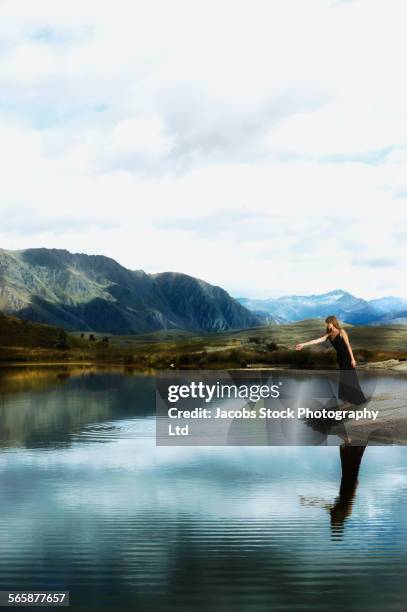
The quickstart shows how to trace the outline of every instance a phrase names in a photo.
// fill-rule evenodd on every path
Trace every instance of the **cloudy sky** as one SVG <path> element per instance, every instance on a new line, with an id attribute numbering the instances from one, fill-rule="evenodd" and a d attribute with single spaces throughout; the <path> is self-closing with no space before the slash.
<path id="1" fill-rule="evenodd" d="M 138 0 L 80 0 L 0 0 L 0 130 L 1 134 L 0 245 L 8 250 L 43 246 L 111 256 L 127 267 L 154 272 L 170 270 L 188 273 L 224 287 L 234 296 L 270 297 L 290 293 L 318 293 L 340 287 L 366 298 L 395 294 L 407 297 L 405 285 L 407 226 L 407 88 L 405 76 L 407 6 L 404 0 Z"/>

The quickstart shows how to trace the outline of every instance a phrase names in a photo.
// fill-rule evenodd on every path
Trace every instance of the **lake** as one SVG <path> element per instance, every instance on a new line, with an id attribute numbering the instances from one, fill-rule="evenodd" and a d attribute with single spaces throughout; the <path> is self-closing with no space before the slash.
<path id="1" fill-rule="evenodd" d="M 361 456 L 341 456 L 349 477 L 341 480 L 341 463 L 339 446 L 305 447 L 155 447 L 155 379 L 131 371 L 69 367 L 21 367 L 0 369 L 0 543 L 0 590 L 70 590 L 72 609 L 86 609 L 95 602 L 122 610 L 226 610 L 241 611 L 368 610 L 399 611 L 405 608 L 407 581 L 407 446 L 368 446 Z M 391 374 L 374 375 L 378 391 L 407 386 L 407 378 Z"/>

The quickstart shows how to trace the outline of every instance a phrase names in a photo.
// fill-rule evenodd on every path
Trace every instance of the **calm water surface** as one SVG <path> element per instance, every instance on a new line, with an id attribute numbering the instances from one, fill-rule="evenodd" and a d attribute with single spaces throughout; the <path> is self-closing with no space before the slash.
<path id="1" fill-rule="evenodd" d="M 339 447 L 156 447 L 154 378 L 118 371 L 47 368 L 17 368 L 0 371 L 0 590 L 70 590 L 73 609 L 87 609 L 96 602 L 122 610 L 229 610 L 238 611 L 368 610 L 401 611 L 407 606 L 407 447 L 368 446 L 362 457 L 343 456 L 346 478 L 342 478 Z M 376 380 L 379 391 L 407 385 L 406 377 L 387 375 Z M 359 484 L 355 474 L 360 460 Z"/>

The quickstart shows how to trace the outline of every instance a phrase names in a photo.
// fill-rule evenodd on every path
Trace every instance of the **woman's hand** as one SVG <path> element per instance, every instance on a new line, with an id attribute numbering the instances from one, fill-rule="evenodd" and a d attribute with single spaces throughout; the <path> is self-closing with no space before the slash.
<path id="1" fill-rule="evenodd" d="M 356 366 L 356 361 L 354 357 L 352 357 L 351 360 L 351 364 L 354 369 Z"/>
<path id="2" fill-rule="evenodd" d="M 295 348 L 296 350 L 300 350 L 302 349 L 304 345 L 300 343 L 296 344 Z"/>

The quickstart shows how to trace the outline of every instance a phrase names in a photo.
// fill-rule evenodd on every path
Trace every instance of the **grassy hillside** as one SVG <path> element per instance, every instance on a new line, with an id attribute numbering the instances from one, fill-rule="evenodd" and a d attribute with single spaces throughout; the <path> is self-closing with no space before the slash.
<path id="1" fill-rule="evenodd" d="M 295 344 L 323 335 L 324 327 L 320 320 L 308 320 L 295 323 L 236 331 L 198 335 L 180 330 L 162 330 L 149 334 L 125 336 L 94 334 L 87 332 L 66 334 L 61 328 L 24 322 L 16 318 L 0 315 L 0 361 L 48 361 L 114 363 L 141 369 L 152 368 L 188 368 L 217 369 L 239 367 L 283 366 L 303 368 L 327 368 L 336 366 L 336 355 L 329 342 L 295 352 Z M 347 325 L 347 327 L 356 358 L 359 363 L 378 361 L 394 358 L 401 360 L 407 360 L 407 326 L 358 327 Z"/>
<path id="2" fill-rule="evenodd" d="M 281 325 L 273 325 L 242 330 L 199 335 L 181 330 L 162 330 L 153 333 L 130 336 L 109 336 L 111 343 L 115 346 L 131 346 L 136 347 L 142 344 L 160 344 L 164 346 L 182 342 L 190 343 L 192 348 L 196 343 L 203 344 L 208 347 L 234 346 L 239 345 L 248 348 L 273 342 L 282 347 L 293 348 L 296 343 L 305 341 L 322 336 L 325 332 L 324 323 L 318 319 L 309 319 L 303 321 Z M 407 326 L 400 325 L 378 326 L 360 326 L 344 325 L 349 335 L 353 347 L 360 349 L 369 349 L 373 351 L 398 351 L 402 352 L 407 350 Z M 314 352 L 331 346 L 327 343 L 326 345 L 318 345 L 312 348 Z M 101 334 L 94 335 L 102 338 Z"/>
<path id="3" fill-rule="evenodd" d="M 65 331 L 61 328 L 49 325 L 32 323 L 12 316 L 6 316 L 0 312 L 0 347 L 8 347 L 12 346 L 17 347 L 55 348 L 59 343 L 63 343 L 67 336 Z"/>
<path id="4" fill-rule="evenodd" d="M 121 351 L 125 352 L 129 363 L 134 362 L 137 367 L 168 367 L 174 363 L 174 367 L 189 368 L 212 368 L 241 367 L 261 365 L 286 365 L 294 367 L 336 367 L 336 355 L 329 342 L 298 351 L 294 349 L 296 343 L 322 336 L 325 330 L 322 320 L 307 320 L 285 325 L 277 325 L 240 331 L 231 331 L 201 336 L 179 330 L 164 330 L 150 334 L 131 336 L 109 336 L 109 354 L 119 355 Z M 346 325 L 356 356 L 359 363 L 395 358 L 403 360 L 407 358 L 407 327 L 384 326 L 380 327 L 356 326 Z M 100 342 L 101 336 L 96 335 L 96 340 Z"/>
<path id="5" fill-rule="evenodd" d="M 296 343 L 305 341 L 322 336 L 325 332 L 325 324 L 319 319 L 309 319 L 298 322 L 281 325 L 272 325 L 266 328 L 261 328 L 236 332 L 227 332 L 217 335 L 226 339 L 234 337 L 245 343 L 249 337 L 257 337 L 261 339 L 273 341 L 280 345 L 295 347 Z M 366 326 L 356 326 L 345 324 L 344 327 L 348 332 L 353 348 L 368 349 L 374 351 L 407 351 L 407 326 L 400 325 Z M 317 346 L 311 350 L 319 350 Z"/>

